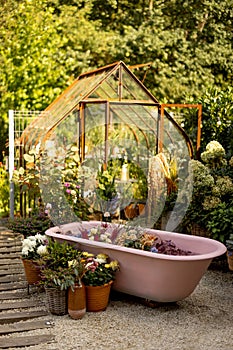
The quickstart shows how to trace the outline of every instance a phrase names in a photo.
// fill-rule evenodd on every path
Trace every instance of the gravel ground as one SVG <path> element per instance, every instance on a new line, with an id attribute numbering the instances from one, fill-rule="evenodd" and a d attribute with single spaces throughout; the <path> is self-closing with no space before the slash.
<path id="1" fill-rule="evenodd" d="M 27 349 L 39 350 L 43 349 L 48 350 L 74 350 L 78 349 L 83 350 L 94 348 L 98 350 L 190 350 L 233 350 L 233 272 L 224 272 L 214 269 L 208 270 L 191 296 L 180 302 L 169 304 L 161 304 L 150 307 L 142 303 L 141 299 L 117 293 L 112 293 L 109 305 L 106 311 L 95 313 L 88 313 L 80 320 L 73 320 L 68 315 L 62 316 L 49 315 L 54 327 L 50 329 L 28 332 L 28 335 L 34 334 L 49 333 L 55 334 L 55 343 L 31 347 L 27 347 Z M 30 297 L 44 299 L 44 292 Z"/>

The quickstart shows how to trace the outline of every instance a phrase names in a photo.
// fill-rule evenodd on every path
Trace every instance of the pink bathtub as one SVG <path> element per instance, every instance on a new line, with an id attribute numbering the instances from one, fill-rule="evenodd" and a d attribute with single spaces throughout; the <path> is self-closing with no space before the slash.
<path id="1" fill-rule="evenodd" d="M 116 279 L 113 285 L 114 290 L 126 293 L 132 295 L 160 302 L 173 302 L 181 300 L 187 297 L 193 292 L 210 264 L 213 258 L 220 256 L 226 252 L 226 248 L 221 242 L 206 238 L 164 231 L 148 229 L 146 231 L 160 236 L 162 239 L 171 240 L 180 248 L 186 250 L 191 250 L 196 255 L 182 256 L 173 256 L 149 252 L 132 248 L 128 248 L 116 245 L 76 237 L 75 234 L 79 231 L 80 223 L 76 222 L 48 229 L 45 234 L 61 242 L 65 241 L 74 244 L 78 249 L 87 251 L 96 254 L 101 252 L 107 254 L 111 259 L 118 260 L 120 264 L 120 272 L 117 273 Z M 101 223 L 99 222 L 82 222 L 83 227 L 90 228 Z"/>

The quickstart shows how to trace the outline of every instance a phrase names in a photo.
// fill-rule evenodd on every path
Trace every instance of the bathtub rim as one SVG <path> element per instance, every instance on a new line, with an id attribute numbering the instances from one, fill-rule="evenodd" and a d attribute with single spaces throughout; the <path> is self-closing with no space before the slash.
<path id="1" fill-rule="evenodd" d="M 172 235 L 174 238 L 174 242 L 176 237 L 179 238 L 182 236 L 182 238 L 187 238 L 191 241 L 196 241 L 209 243 L 213 247 L 213 251 L 206 253 L 190 255 L 169 255 L 141 250 L 139 249 L 126 247 L 109 243 L 102 242 L 90 240 L 61 233 L 64 226 L 72 224 L 70 223 L 59 226 L 55 226 L 50 228 L 45 231 L 45 235 L 49 237 L 82 244 L 87 246 L 96 247 L 103 249 L 122 251 L 132 254 L 137 255 L 164 260 L 183 261 L 192 261 L 213 259 L 214 258 L 223 255 L 227 250 L 226 246 L 222 243 L 218 241 L 209 238 L 198 236 L 194 236 L 186 234 L 160 230 L 147 229 L 148 232 L 152 231 L 154 233 L 158 232 L 159 233 Z M 91 221 L 87 222 L 87 223 L 91 224 Z M 93 223 L 97 223 L 94 220 Z"/>

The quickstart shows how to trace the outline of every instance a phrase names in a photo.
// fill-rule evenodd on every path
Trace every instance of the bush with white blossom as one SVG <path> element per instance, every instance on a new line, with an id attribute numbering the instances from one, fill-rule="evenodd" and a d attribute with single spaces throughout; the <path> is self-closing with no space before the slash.
<path id="1" fill-rule="evenodd" d="M 214 168 L 223 166 L 227 163 L 225 158 L 226 154 L 225 150 L 222 146 L 218 141 L 212 141 L 207 144 L 206 149 L 201 155 L 201 158 L 203 162 Z"/>

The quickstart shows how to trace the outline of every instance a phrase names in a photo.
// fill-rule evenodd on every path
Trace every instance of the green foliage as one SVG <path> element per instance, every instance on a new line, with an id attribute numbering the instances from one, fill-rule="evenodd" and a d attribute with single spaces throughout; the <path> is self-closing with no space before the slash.
<path id="1" fill-rule="evenodd" d="M 226 246 L 228 250 L 229 253 L 229 251 L 233 252 L 233 234 L 230 234 L 229 238 L 230 239 L 226 240 Z"/>
<path id="2" fill-rule="evenodd" d="M 104 267 L 100 266 L 98 266 L 95 271 L 95 273 L 94 273 L 90 270 L 85 273 L 83 280 L 85 285 L 96 286 L 100 286 L 105 284 L 108 283 L 114 279 L 112 273 L 109 269 L 105 269 Z"/>
<path id="3" fill-rule="evenodd" d="M 106 254 L 102 254 L 100 253 L 95 257 L 91 257 L 87 258 L 87 265 L 91 265 L 90 266 L 83 276 L 83 281 L 85 285 L 90 286 L 100 286 L 110 282 L 114 280 L 115 278 L 116 271 L 120 270 L 119 269 L 119 266 L 118 261 L 114 260 L 115 261 L 108 262 L 109 258 Z"/>
<path id="4" fill-rule="evenodd" d="M 233 223 L 233 197 L 230 202 L 224 202 L 219 204 L 218 206 L 208 213 L 208 219 L 206 227 L 211 233 L 211 238 L 218 240 L 224 243 L 226 243 L 226 241 L 233 232 L 232 221 Z"/>
<path id="5" fill-rule="evenodd" d="M 30 150 L 28 154 L 23 155 L 25 163 L 25 168 L 23 167 L 18 168 L 20 169 L 15 169 L 13 175 L 13 180 L 16 186 L 19 186 L 21 194 L 22 193 L 27 193 L 28 195 L 29 200 L 37 198 L 38 201 L 40 198 L 40 190 L 39 186 L 40 176 L 40 164 L 38 154 L 38 153 L 34 148 Z"/>
<path id="6" fill-rule="evenodd" d="M 42 281 L 41 279 L 40 284 L 48 288 L 57 288 L 63 290 L 65 290 L 69 288 L 69 287 L 73 287 L 75 283 L 73 273 L 68 268 L 64 268 L 60 266 L 55 270 L 49 268 L 45 268 L 41 270 L 41 275 Z"/>
<path id="7" fill-rule="evenodd" d="M 17 217 L 13 218 L 15 219 L 9 219 L 9 221 L 7 225 L 13 232 L 15 232 L 23 234 L 25 238 L 32 235 L 40 234 L 44 234 L 46 230 L 53 226 L 52 222 L 51 221 L 47 215 L 42 211 L 35 210 L 35 212 L 32 212 L 30 217 L 25 218 Z"/>
<path id="8" fill-rule="evenodd" d="M 225 150 L 228 158 L 233 152 L 233 141 L 232 137 L 233 127 L 233 106 L 232 102 L 233 98 L 233 89 L 230 85 L 227 89 L 220 89 L 219 87 L 207 89 L 198 100 L 190 99 L 190 102 L 198 103 L 202 104 L 203 113 L 202 117 L 201 140 L 201 152 L 203 152 L 210 141 L 215 140 L 221 143 Z M 197 114 L 196 110 L 189 110 L 183 119 L 184 129 L 192 140 L 195 148 L 196 148 L 197 128 Z"/>
<path id="9" fill-rule="evenodd" d="M 62 171 L 62 178 L 63 190 L 68 201 L 77 217 L 83 220 L 87 220 L 90 213 L 90 209 L 88 204 L 87 204 L 82 196 L 82 180 L 83 182 L 82 174 L 82 170 L 80 165 L 79 152 L 77 147 L 73 145 L 69 145 L 67 148 L 67 151 L 65 159 L 65 165 Z"/>
<path id="10" fill-rule="evenodd" d="M 147 179 L 145 174 L 141 167 L 136 164 L 132 162 L 130 162 L 129 165 L 129 175 L 130 179 L 134 179 L 137 181 L 136 182 L 132 184 L 133 199 L 134 198 L 140 200 L 146 200 L 148 192 Z"/>
<path id="11" fill-rule="evenodd" d="M 0 76 L 1 80 L 0 101 L 1 118 L 0 123 L 0 148 L 4 150 L 7 137 L 7 113 L 9 109 L 30 109 L 43 110 L 80 73 L 120 60 L 131 66 L 151 62 L 150 68 L 146 67 L 132 70 L 145 84 L 148 89 L 162 102 L 190 102 L 190 99 L 200 99 L 210 85 L 224 91 L 232 83 L 232 66 L 231 62 L 232 48 L 232 0 L 189 1 L 174 0 L 167 2 L 144 1 L 140 0 L 131 2 L 124 0 L 120 1 L 110 0 L 103 2 L 99 0 L 70 1 L 54 0 L 33 0 L 15 1 L 2 1 L 0 48 Z M 203 124 L 203 138 L 208 137 L 208 129 Z M 226 139 L 230 140 L 230 130 Z M 217 138 L 212 134 L 210 139 Z M 220 137 L 225 134 L 223 129 Z"/>
<path id="12" fill-rule="evenodd" d="M 5 168 L 1 163 L 0 165 L 0 216 L 7 216 L 9 213 L 9 178 L 8 173 Z"/>
<path id="13" fill-rule="evenodd" d="M 97 193 L 98 197 L 107 201 L 113 199 L 116 195 L 117 194 L 115 186 L 115 176 L 111 174 L 108 170 L 103 170 L 105 171 L 98 171 L 97 176 L 98 185 L 97 189 Z"/>
<path id="14" fill-rule="evenodd" d="M 209 231 L 211 238 L 218 240 L 225 243 L 229 236 L 233 233 L 232 229 L 233 211 L 233 167 L 233 157 L 228 161 L 222 157 L 225 153 L 225 151 L 217 141 L 211 141 L 206 147 L 206 151 L 201 154 L 201 158 L 205 159 L 205 164 L 199 161 L 191 160 L 191 166 L 193 174 L 193 188 L 192 199 L 189 207 L 183 220 L 183 229 L 189 230 L 193 223 L 199 224 L 203 228 Z"/>
<path id="15" fill-rule="evenodd" d="M 61 243 L 55 240 L 49 239 L 47 247 L 48 254 L 38 261 L 41 266 L 41 274 L 42 280 L 41 284 L 47 287 L 52 288 L 52 287 L 61 289 L 62 290 L 68 289 L 69 287 L 73 288 L 73 287 L 82 277 L 85 272 L 85 266 L 84 262 L 81 257 L 81 252 L 76 249 L 71 245 L 65 242 Z"/>
<path id="16" fill-rule="evenodd" d="M 79 258 L 80 254 L 78 250 L 74 247 L 65 242 L 61 243 L 55 240 L 49 239 L 49 242 L 47 248 L 48 253 L 49 254 L 44 257 L 45 266 L 49 268 L 55 270 L 60 267 L 64 268 L 68 268 L 68 262 Z"/>

